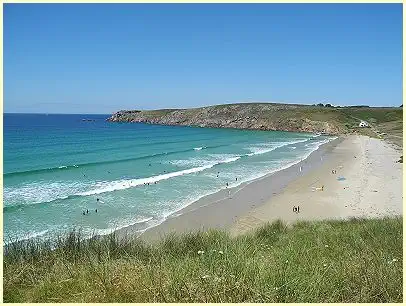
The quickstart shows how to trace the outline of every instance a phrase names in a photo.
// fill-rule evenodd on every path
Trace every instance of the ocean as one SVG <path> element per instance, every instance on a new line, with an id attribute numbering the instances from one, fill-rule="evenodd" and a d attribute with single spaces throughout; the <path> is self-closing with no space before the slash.
<path id="1" fill-rule="evenodd" d="M 202 197 L 224 189 L 228 185 L 233 187 L 295 164 L 332 138 L 321 135 L 274 131 L 251 131 L 243 130 L 151 125 L 136 123 L 112 123 L 105 121 L 110 115 L 4 114 L 4 195 L 3 199 L 4 243 L 37 237 L 47 239 L 62 235 L 73 229 L 80 229 L 86 237 L 96 234 L 107 234 L 114 230 L 132 225 L 140 233 L 151 227 L 159 224 L 172 214 Z"/>

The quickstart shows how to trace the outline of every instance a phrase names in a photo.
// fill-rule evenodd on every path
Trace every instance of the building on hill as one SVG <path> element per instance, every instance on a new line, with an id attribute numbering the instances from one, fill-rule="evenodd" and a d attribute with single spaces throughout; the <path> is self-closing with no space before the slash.
<path id="1" fill-rule="evenodd" d="M 359 127 L 369 127 L 368 123 L 365 121 L 361 120 L 360 124 L 359 122 Z"/>

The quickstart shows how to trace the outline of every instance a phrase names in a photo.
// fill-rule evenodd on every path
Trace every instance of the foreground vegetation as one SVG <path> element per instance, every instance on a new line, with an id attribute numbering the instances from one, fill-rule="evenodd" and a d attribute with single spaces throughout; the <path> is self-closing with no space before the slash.
<path id="1" fill-rule="evenodd" d="M 171 235 L 157 244 L 150 245 L 136 239 L 118 239 L 113 235 L 97 239 L 82 241 L 79 233 L 73 232 L 67 238 L 59 240 L 54 251 L 48 243 L 33 242 L 13 244 L 5 248 L 4 261 L 4 302 L 402 302 L 402 217 L 390 219 L 311 222 L 300 222 L 288 228 L 279 221 L 268 225 L 248 235 L 232 238 L 226 232 L 218 231 L 200 232 L 181 235 Z"/>

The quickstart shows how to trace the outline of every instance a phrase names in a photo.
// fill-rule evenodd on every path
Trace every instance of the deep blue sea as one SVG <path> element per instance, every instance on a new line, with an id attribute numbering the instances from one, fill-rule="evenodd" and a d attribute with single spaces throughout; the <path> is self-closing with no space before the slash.
<path id="1" fill-rule="evenodd" d="M 115 229 L 133 225 L 141 232 L 160 223 L 168 216 L 204 196 L 226 188 L 226 183 L 235 186 L 287 167 L 298 162 L 331 138 L 324 136 L 302 133 L 239 130 L 150 125 L 134 123 L 111 123 L 106 121 L 109 115 L 56 115 L 34 114 L 4 114 L 4 241 L 27 239 L 34 237 L 51 238 L 78 227 L 86 235 L 108 233 Z M 89 118 L 94 121 L 82 121 Z"/>

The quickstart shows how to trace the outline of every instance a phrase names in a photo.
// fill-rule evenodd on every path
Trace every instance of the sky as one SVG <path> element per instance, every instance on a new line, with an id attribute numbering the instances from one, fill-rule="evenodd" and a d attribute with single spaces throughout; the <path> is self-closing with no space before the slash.
<path id="1" fill-rule="evenodd" d="M 338 105 L 400 106 L 402 102 L 402 4 L 4 4 L 3 62 L 4 66 L 4 112 L 47 113 L 110 113 L 123 109 L 183 108 L 240 102 L 327 103 Z"/>

